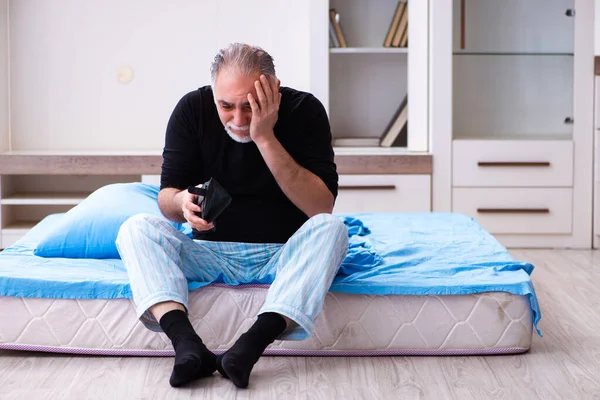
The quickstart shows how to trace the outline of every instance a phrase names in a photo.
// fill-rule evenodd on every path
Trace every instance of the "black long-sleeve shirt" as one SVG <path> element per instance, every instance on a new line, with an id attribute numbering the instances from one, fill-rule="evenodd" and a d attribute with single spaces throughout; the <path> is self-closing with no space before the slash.
<path id="1" fill-rule="evenodd" d="M 177 104 L 169 120 L 166 135 L 161 176 L 161 189 L 169 187 L 183 189 L 203 183 L 214 177 L 233 198 L 229 207 L 215 220 L 215 231 L 199 232 L 194 229 L 194 239 L 256 243 L 284 243 L 309 218 L 289 200 L 281 190 L 254 143 L 239 143 L 230 138 L 219 119 L 211 87 L 205 86 L 185 95 Z M 337 198 L 338 179 L 331 140 L 330 126 L 324 107 L 313 95 L 285 87 L 280 87 L 282 95 L 277 122 L 274 128 L 275 136 L 296 162 L 319 177 Z"/>

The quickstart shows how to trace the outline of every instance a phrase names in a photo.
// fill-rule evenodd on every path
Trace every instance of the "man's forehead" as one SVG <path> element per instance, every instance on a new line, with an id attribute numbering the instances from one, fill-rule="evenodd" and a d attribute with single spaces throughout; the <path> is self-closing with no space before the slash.
<path id="1" fill-rule="evenodd" d="M 217 75 L 213 86 L 215 101 L 219 104 L 235 105 L 241 107 L 249 107 L 248 94 L 250 93 L 256 97 L 255 81 L 258 80 L 260 75 L 258 71 L 254 74 L 248 74 L 241 70 L 229 67 L 220 71 Z"/>
<path id="2" fill-rule="evenodd" d="M 236 104 L 247 105 L 249 104 L 249 101 L 246 99 L 241 99 L 237 101 L 233 100 L 229 100 L 221 98 L 220 98 L 216 100 L 218 101 L 217 102 L 221 104 L 234 105 Z"/>

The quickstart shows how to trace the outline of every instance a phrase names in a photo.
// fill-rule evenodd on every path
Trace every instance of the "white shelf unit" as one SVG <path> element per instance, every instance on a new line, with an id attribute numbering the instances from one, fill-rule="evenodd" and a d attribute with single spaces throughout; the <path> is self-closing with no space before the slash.
<path id="1" fill-rule="evenodd" d="M 428 151 L 428 40 L 429 30 L 428 19 L 429 1 L 408 0 L 408 45 L 404 48 L 385 48 L 383 44 L 397 6 L 398 0 L 332 0 L 319 10 L 326 26 L 318 31 L 328 35 L 328 14 L 329 9 L 333 8 L 340 14 L 340 23 L 348 48 L 329 48 L 321 67 L 329 73 L 325 82 L 327 95 L 325 102 L 330 118 L 333 138 L 371 137 L 380 138 L 405 96 L 408 95 L 408 130 L 405 149 L 417 152 Z M 328 36 L 320 41 L 323 46 L 328 46 Z"/>
<path id="2" fill-rule="evenodd" d="M 1 199 L 0 200 L 0 205 L 77 205 L 87 197 L 90 193 L 86 192 L 75 192 L 71 193 L 65 192 L 54 192 L 50 193 L 36 192 L 18 192 Z"/>
<path id="3" fill-rule="evenodd" d="M 432 52 L 431 77 L 433 83 L 431 117 L 438 126 L 449 125 L 452 129 L 432 129 L 435 165 L 433 181 L 434 210 L 462 212 L 471 215 L 507 247 L 536 247 L 591 248 L 593 130 L 593 3 L 585 0 L 513 0 L 500 2 L 492 0 L 454 0 L 451 6 L 435 0 L 432 15 Z"/>
<path id="4" fill-rule="evenodd" d="M 313 6 L 326 6 L 326 0 L 292 3 L 276 2 L 256 4 L 241 0 L 235 0 L 224 7 L 213 1 L 195 1 L 178 4 L 155 0 L 147 0 L 142 8 L 136 1 L 107 0 L 93 3 L 60 1 L 53 3 L 30 0 L 16 1 L 0 0 L 0 154 L 69 154 L 82 155 L 102 152 L 110 154 L 162 151 L 167 122 L 174 107 L 184 94 L 209 83 L 209 67 L 217 50 L 233 42 L 243 41 L 261 46 L 273 55 L 283 85 L 309 91 L 313 89 L 311 30 Z M 1 227 L 21 225 L 25 217 L 17 211 L 27 206 L 30 210 L 65 209 L 77 204 L 83 195 L 98 186 L 67 191 L 67 196 L 42 193 L 34 186 L 10 192 L 0 205 Z M 82 164 L 73 164 L 73 170 L 60 179 L 77 183 Z M 6 185 L 14 184 L 16 178 L 0 170 L 0 176 Z M 111 176 L 110 182 L 131 180 L 124 174 Z M 232 16 L 231 7 L 239 12 Z M 199 37 L 210 39 L 198 41 Z"/>
<path id="5" fill-rule="evenodd" d="M 383 48 L 382 44 L 397 4 L 396 0 L 311 0 L 305 3 L 258 5 L 236 0 L 232 6 L 242 10 L 232 29 L 222 29 L 222 19 L 231 18 L 229 11 L 213 2 L 192 2 L 176 6 L 153 0 L 141 12 L 135 2 L 119 2 L 115 0 L 91 5 L 78 2 L 40 3 L 30 0 L 15 2 L 0 0 L 0 153 L 15 155 L 74 155 L 154 153 L 162 148 L 166 123 L 173 107 L 185 92 L 208 82 L 208 68 L 217 49 L 235 41 L 245 41 L 262 46 L 274 55 L 282 84 L 313 92 L 324 104 L 333 122 L 335 137 L 351 134 L 380 136 L 405 94 L 411 94 L 408 109 L 410 125 L 406 148 L 344 149 L 358 155 L 428 152 L 428 23 L 429 1 L 413 1 L 409 8 L 409 42 L 407 48 Z M 140 175 L 104 175 L 106 181 L 99 182 L 96 175 L 86 177 L 89 186 L 79 186 L 80 165 L 75 164 L 67 176 L 37 171 L 35 176 L 12 175 L 0 170 L 0 240 L 0 248 L 11 244 L 47 214 L 68 211 L 89 193 L 105 183 L 140 180 Z M 343 49 L 328 49 L 329 21 L 328 10 L 335 6 L 342 15 L 343 29 L 351 47 Z M 418 180 L 420 198 L 430 198 L 429 173 Z M 134 70 L 134 81 L 122 83 L 119 77 L 124 68 Z M 403 190 L 398 212 L 414 204 Z M 201 15 L 211 15 L 206 24 L 193 24 Z M 220 33 L 199 44 L 195 39 L 215 32 Z M 182 42 L 180 32 L 183 20 L 189 31 Z M 398 181 L 409 187 L 415 183 L 407 177 Z M 46 179 L 57 186 L 39 188 Z M 175 59 L 186 60 L 180 64 L 167 61 Z M 355 184 L 368 185 L 369 178 Z M 421 201 L 425 208 L 429 210 L 429 202 Z M 115 27 L 107 33 L 106 24 Z M 370 191 L 376 200 L 378 191 Z"/>
<path id="6" fill-rule="evenodd" d="M 2 205 L 1 216 L 1 221 L 2 227 L 0 230 L 0 248 L 5 248 L 13 244 L 28 232 L 31 228 L 48 215 L 56 213 L 65 213 L 73 206 L 69 205 L 58 205 L 57 204 L 40 206 L 34 205 Z"/>
<path id="7" fill-rule="evenodd" d="M 134 182 L 142 180 L 141 175 L 87 175 L 83 176 L 73 175 L 0 175 L 0 248 L 8 247 L 21 237 L 32 227 L 46 216 L 55 213 L 64 213 L 81 202 L 96 189 L 108 184 L 120 182 Z"/>

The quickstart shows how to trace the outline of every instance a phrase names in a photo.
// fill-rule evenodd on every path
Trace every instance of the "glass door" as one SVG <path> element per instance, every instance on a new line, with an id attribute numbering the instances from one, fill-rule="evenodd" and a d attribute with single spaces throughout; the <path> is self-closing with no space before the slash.
<path id="1" fill-rule="evenodd" d="M 454 0 L 453 19 L 453 138 L 459 139 L 573 139 L 574 22 L 573 0 Z"/>

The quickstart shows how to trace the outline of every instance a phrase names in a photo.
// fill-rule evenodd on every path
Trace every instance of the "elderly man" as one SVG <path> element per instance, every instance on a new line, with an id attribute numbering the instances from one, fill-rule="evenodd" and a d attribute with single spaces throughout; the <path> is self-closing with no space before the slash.
<path id="1" fill-rule="evenodd" d="M 312 94 L 280 86 L 271 56 L 259 47 L 236 43 L 218 52 L 211 66 L 211 84 L 188 93 L 178 102 L 168 122 L 163 157 L 159 206 L 165 217 L 174 221 L 189 222 L 193 229 L 193 240 L 161 219 L 143 214 L 132 217 L 122 225 L 117 240 L 117 246 L 128 273 L 138 316 L 147 328 L 167 333 L 176 351 L 170 384 L 175 387 L 212 374 L 217 370 L 241 389 L 247 387 L 251 370 L 268 345 L 275 340 L 301 340 L 312 334 L 315 319 L 322 309 L 324 298 L 347 252 L 348 233 L 340 219 L 331 215 L 337 193 L 338 177 L 334 160 L 329 122 L 323 106 Z M 217 357 L 207 349 L 188 319 L 188 281 L 238 283 L 272 282 L 263 305 L 253 326 L 225 353 Z M 200 187 L 213 177 L 231 197 L 231 202 L 214 222 L 202 219 L 198 196 L 187 190 L 190 186 Z M 230 310 L 221 309 L 225 316 Z"/>

